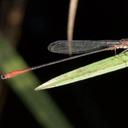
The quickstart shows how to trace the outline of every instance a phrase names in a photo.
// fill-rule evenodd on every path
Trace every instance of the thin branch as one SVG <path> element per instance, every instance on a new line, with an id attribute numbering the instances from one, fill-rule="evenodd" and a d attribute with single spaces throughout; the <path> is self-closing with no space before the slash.
<path id="1" fill-rule="evenodd" d="M 67 36 L 68 42 L 69 52 L 70 56 L 72 53 L 71 42 L 73 38 L 74 27 L 75 23 L 76 11 L 77 13 L 78 0 L 70 0 L 69 11 L 68 19 L 67 30 Z"/>

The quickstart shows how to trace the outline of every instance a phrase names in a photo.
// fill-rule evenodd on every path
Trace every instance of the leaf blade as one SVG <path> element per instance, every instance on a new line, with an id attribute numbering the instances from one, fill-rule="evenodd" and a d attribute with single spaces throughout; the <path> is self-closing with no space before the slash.
<path id="1" fill-rule="evenodd" d="M 36 91 L 41 90 L 47 89 L 50 88 L 57 87 L 72 83 L 83 80 L 91 78 L 97 76 L 101 75 L 118 70 L 128 67 L 128 52 L 124 53 L 120 53 L 119 55 L 117 55 L 98 61 L 99 62 L 95 62 L 86 66 L 81 67 L 77 69 L 71 71 L 63 74 L 52 79 L 39 86 L 36 88 L 35 89 Z"/>

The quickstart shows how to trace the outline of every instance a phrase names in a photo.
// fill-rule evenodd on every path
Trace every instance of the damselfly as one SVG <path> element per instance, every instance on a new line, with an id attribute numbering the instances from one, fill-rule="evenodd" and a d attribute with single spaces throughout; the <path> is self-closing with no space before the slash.
<path id="1" fill-rule="evenodd" d="M 71 45 L 72 50 L 72 54 L 80 54 L 71 57 L 59 60 L 45 64 L 44 64 L 21 70 L 17 70 L 10 72 L 6 74 L 2 74 L 1 77 L 1 79 L 6 79 L 11 78 L 24 73 L 41 68 L 55 64 L 66 61 L 75 59 L 81 57 L 96 53 L 110 50 L 114 50 L 116 51 L 118 49 L 128 49 L 128 41 L 127 39 L 123 39 L 123 40 L 92 40 L 74 40 L 71 42 L 72 46 Z M 56 41 L 52 43 L 48 46 L 48 50 L 54 53 L 68 54 L 69 53 L 68 46 L 68 41 L 64 40 L 59 40 L 61 41 Z"/>

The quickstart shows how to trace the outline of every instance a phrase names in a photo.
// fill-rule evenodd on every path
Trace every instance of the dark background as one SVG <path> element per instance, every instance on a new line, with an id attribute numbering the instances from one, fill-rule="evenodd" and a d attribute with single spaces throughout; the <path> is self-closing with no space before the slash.
<path id="1" fill-rule="evenodd" d="M 128 72 L 127 68 L 122 70 L 118 71 L 86 80 L 57 88 L 51 89 L 47 91 L 53 98 L 65 115 L 75 128 L 103 128 L 124 127 L 128 126 L 127 122 L 128 108 L 127 102 L 128 94 L 127 79 L 128 81 Z M 47 49 L 48 44 L 54 41 L 66 39 L 66 36 L 68 9 L 69 0 L 35 0 L 29 0 L 27 4 L 27 8 L 26 10 L 22 28 L 22 34 L 17 50 L 23 57 L 25 59 L 29 66 L 38 65 L 67 57 L 69 56 L 50 53 Z M 78 10 L 76 20 L 74 36 L 74 39 L 89 39 L 93 40 L 102 39 L 120 39 L 128 37 L 128 21 L 127 2 L 122 0 L 121 1 L 111 0 L 98 0 L 94 1 L 90 0 L 79 0 Z M 3 128 L 10 127 L 17 127 L 15 120 L 22 127 L 41 128 L 32 117 L 32 116 L 15 94 L 9 89 L 9 95 L 4 109 L 2 121 L 3 122 L 2 126 Z M 68 71 L 79 67 L 102 59 L 110 56 L 114 55 L 114 52 L 104 52 L 71 61 L 55 65 L 42 69 L 33 72 L 38 76 L 38 77 L 42 83 L 56 76 Z M 12 116 L 7 113 L 14 112 Z M 10 118 L 12 121 L 11 123 Z"/>

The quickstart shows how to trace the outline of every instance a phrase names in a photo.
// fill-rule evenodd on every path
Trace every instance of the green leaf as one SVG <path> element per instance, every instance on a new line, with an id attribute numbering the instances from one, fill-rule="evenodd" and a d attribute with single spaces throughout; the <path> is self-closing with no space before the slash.
<path id="1" fill-rule="evenodd" d="M 122 69 L 128 67 L 128 52 L 124 52 L 126 53 L 121 53 L 117 55 L 104 59 L 94 63 L 90 64 L 86 66 L 84 66 L 74 70 L 67 73 L 65 73 L 59 76 L 52 79 L 41 85 L 34 89 L 36 90 L 40 90 L 56 87 L 72 83 L 83 80 L 97 76 L 107 73 Z"/>
<path id="2" fill-rule="evenodd" d="M 67 118 L 65 117 L 63 112 L 59 109 L 50 96 L 46 91 L 40 92 L 35 92 L 33 89 L 40 83 L 36 76 L 31 72 L 23 75 L 18 75 L 20 76 L 10 79 L 4 80 L 3 83 L 5 82 L 9 83 L 8 84 L 17 95 L 22 101 L 28 109 L 33 115 L 37 121 L 42 127 L 51 128 L 72 128 L 71 124 L 69 123 Z M 22 69 L 27 68 L 27 66 L 24 61 L 22 57 L 18 54 L 14 48 L 10 46 L 10 42 L 0 37 L 0 70 L 3 72 L 7 72 L 11 71 L 15 69 L 24 68 Z"/>

